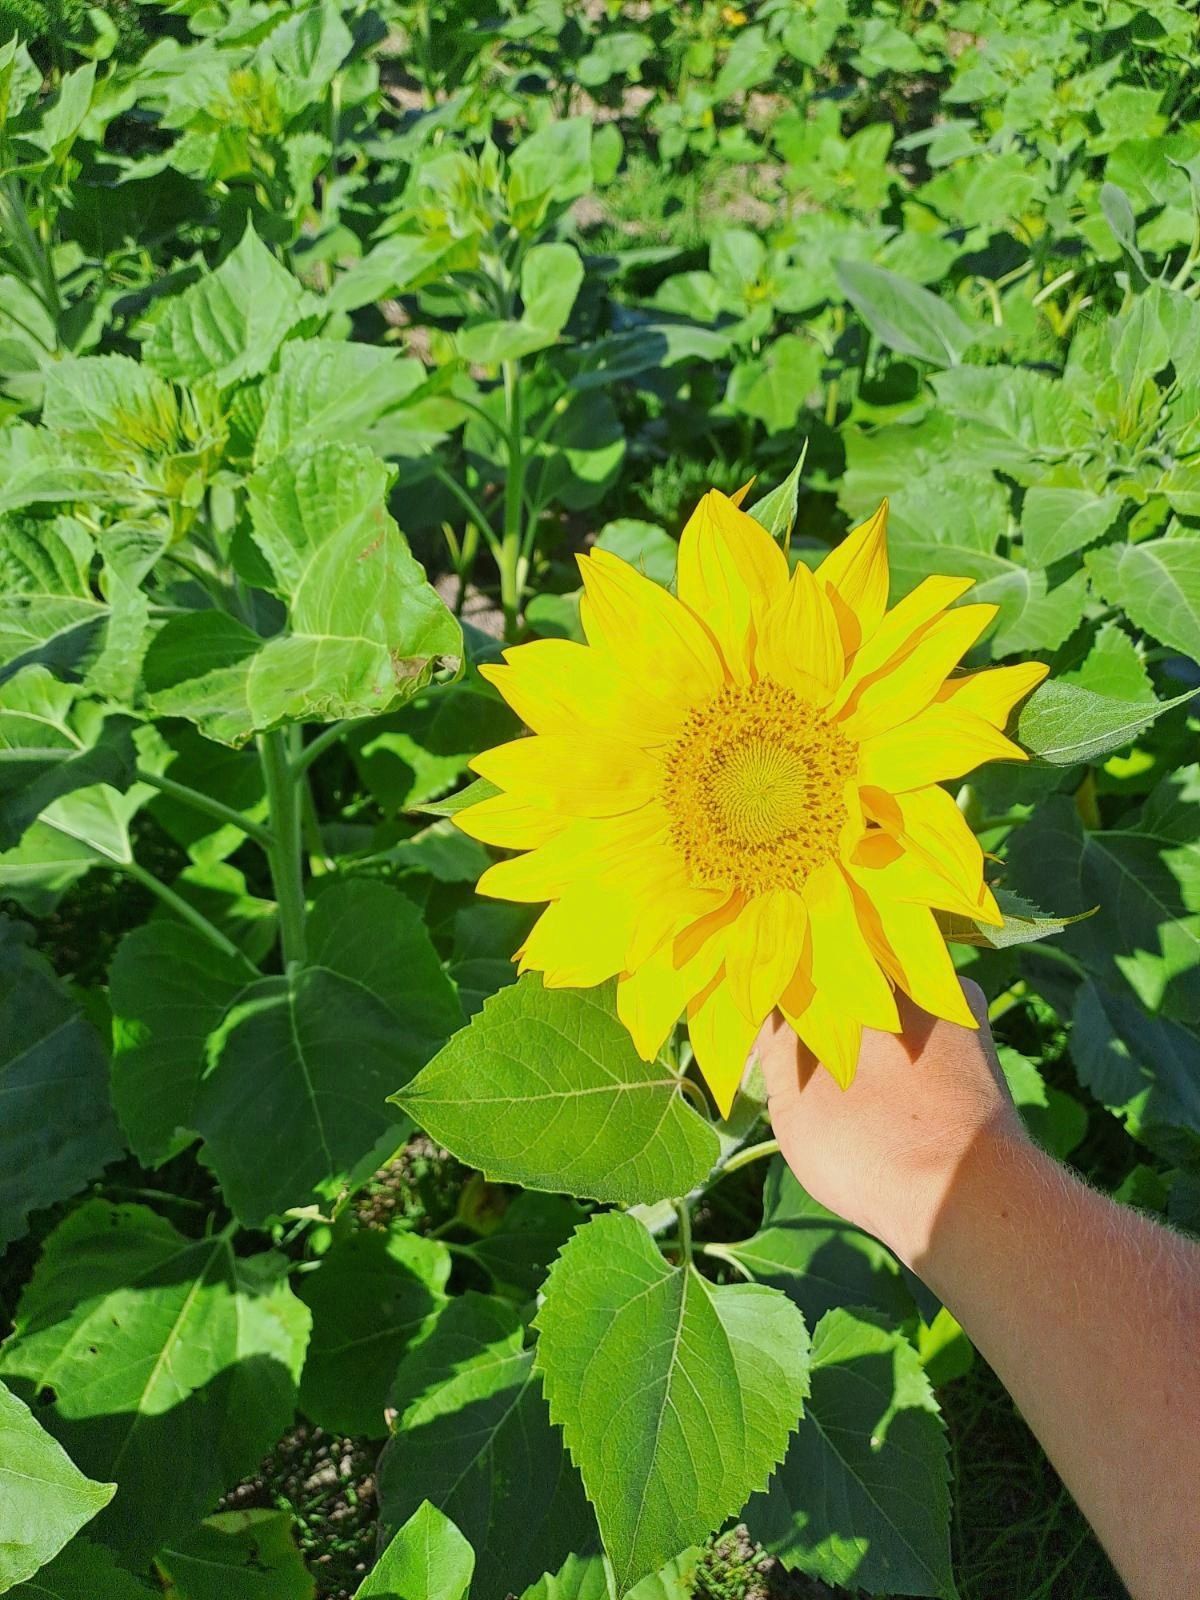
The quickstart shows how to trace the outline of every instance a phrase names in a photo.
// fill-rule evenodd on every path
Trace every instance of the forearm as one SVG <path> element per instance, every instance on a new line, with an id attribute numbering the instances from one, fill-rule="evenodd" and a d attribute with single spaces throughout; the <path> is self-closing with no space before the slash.
<path id="1" fill-rule="evenodd" d="M 1200 1591 L 1200 1248 L 1090 1190 L 1035 1148 L 1009 1137 L 979 1137 L 908 1250 L 910 1263 L 953 1312 L 1010 1392 L 1138 1600 L 1171 1600 Z"/>

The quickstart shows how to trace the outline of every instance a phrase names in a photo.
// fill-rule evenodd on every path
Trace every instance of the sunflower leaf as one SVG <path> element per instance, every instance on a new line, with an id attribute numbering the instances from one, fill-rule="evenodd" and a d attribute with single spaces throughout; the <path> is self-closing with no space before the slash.
<path id="1" fill-rule="evenodd" d="M 814 1334 L 811 1397 L 785 1460 L 766 1493 L 753 1499 L 745 1515 L 750 1532 L 786 1565 L 832 1584 L 878 1592 L 931 1596 L 949 1600 L 956 1594 L 950 1563 L 948 1463 L 944 1429 L 932 1389 L 916 1353 L 903 1334 L 880 1325 L 869 1314 L 838 1308 L 825 1315 Z"/>
<path id="2" fill-rule="evenodd" d="M 597 1216 L 567 1243 L 550 1275 L 536 1324 L 541 1334 L 534 1359 L 543 1376 L 552 1420 L 559 1423 L 593 1505 L 622 1596 L 681 1549 L 703 1539 L 764 1485 L 784 1452 L 808 1391 L 808 1335 L 801 1315 L 783 1295 L 758 1284 L 711 1285 L 692 1266 L 670 1267 L 640 1222 L 614 1212 Z"/>
<path id="3" fill-rule="evenodd" d="M 720 1153 L 716 1133 L 680 1096 L 677 1078 L 662 1064 L 641 1061 L 615 1011 L 613 985 L 591 990 L 550 990 L 533 974 L 496 994 L 420 1073 L 391 1098 L 455 1155 L 497 1181 L 623 1204 L 648 1203 L 685 1194 L 707 1177 Z"/>

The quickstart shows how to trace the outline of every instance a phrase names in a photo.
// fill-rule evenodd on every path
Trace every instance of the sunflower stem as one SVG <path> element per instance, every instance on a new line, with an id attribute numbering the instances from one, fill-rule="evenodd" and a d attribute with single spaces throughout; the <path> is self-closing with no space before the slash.
<path id="1" fill-rule="evenodd" d="M 765 1159 L 780 1153 L 779 1140 L 772 1138 L 734 1152 L 719 1170 L 723 1177 L 760 1159 Z"/>
<path id="2" fill-rule="evenodd" d="M 692 1101 L 698 1111 L 707 1118 L 709 1114 L 709 1106 L 703 1090 L 693 1081 L 681 1073 L 676 1079 L 677 1084 L 681 1092 Z"/>
<path id="3" fill-rule="evenodd" d="M 691 1265 L 693 1258 L 693 1249 L 690 1210 L 686 1200 L 678 1200 L 673 1203 L 678 1225 L 678 1242 L 681 1264 Z"/>

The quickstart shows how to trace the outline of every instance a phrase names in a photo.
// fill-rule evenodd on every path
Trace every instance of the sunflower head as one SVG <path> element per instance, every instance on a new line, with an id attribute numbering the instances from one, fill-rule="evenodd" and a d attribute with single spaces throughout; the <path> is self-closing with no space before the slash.
<path id="1" fill-rule="evenodd" d="M 997 925 L 1003 920 L 983 876 L 983 854 L 944 783 L 991 759 L 1026 759 L 1002 731 L 1011 709 L 1046 673 L 1038 662 L 950 676 L 995 615 L 994 605 L 958 604 L 971 580 L 929 576 L 889 611 L 885 504 L 820 563 L 790 570 L 781 548 L 735 499 L 710 491 L 681 535 L 675 596 L 604 550 L 582 557 L 584 643 L 544 639 L 505 651 L 504 665 L 481 668 L 533 733 L 477 756 L 472 768 L 503 792 L 457 814 L 457 825 L 480 841 L 523 853 L 490 867 L 478 884 L 482 895 L 547 904 L 517 957 L 549 986 L 590 986 L 616 976 L 618 1011 L 643 1058 L 653 1059 L 677 1019 L 686 1012 L 694 1054 L 723 1114 L 727 1114 L 758 1028 L 776 1006 L 843 1086 L 853 1077 L 863 1026 L 897 1031 L 896 988 L 938 1016 L 974 1027 L 934 914 L 939 909 Z"/>

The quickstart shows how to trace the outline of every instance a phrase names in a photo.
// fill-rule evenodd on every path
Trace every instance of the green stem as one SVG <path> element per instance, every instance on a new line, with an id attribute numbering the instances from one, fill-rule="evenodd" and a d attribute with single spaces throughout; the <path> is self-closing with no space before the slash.
<path id="1" fill-rule="evenodd" d="M 254 821 L 235 809 L 201 792 L 167 777 L 157 775 L 139 766 L 136 773 L 137 780 L 157 789 L 164 794 L 239 829 L 266 849 L 270 849 L 273 843 L 273 836 L 270 829 Z"/>
<path id="2" fill-rule="evenodd" d="M 723 1177 L 758 1160 L 772 1157 L 780 1152 L 780 1145 L 777 1139 L 772 1138 L 734 1152 L 719 1170 Z"/>
<path id="3" fill-rule="evenodd" d="M 678 1200 L 673 1203 L 678 1225 L 678 1243 L 682 1262 L 691 1265 L 693 1258 L 693 1252 L 690 1210 L 686 1200 Z"/>
<path id="4" fill-rule="evenodd" d="M 341 739 L 345 733 L 360 722 L 370 720 L 366 718 L 351 718 L 339 721 L 328 726 L 309 743 L 299 750 L 290 760 L 290 771 L 293 778 L 299 778 L 312 764 L 321 755 Z"/>
<path id="5" fill-rule="evenodd" d="M 175 891 L 134 861 L 115 861 L 114 865 L 153 894 L 168 908 L 202 934 L 215 946 L 228 956 L 245 961 L 244 953 L 204 915 Z"/>
<path id="6" fill-rule="evenodd" d="M 703 1090 L 695 1082 L 684 1075 L 680 1074 L 676 1080 L 679 1088 L 684 1095 L 692 1101 L 698 1111 L 707 1118 L 709 1114 L 709 1106 Z"/>
<path id="7" fill-rule="evenodd" d="M 737 1272 L 748 1281 L 755 1281 L 752 1272 L 728 1249 L 718 1244 L 706 1243 L 700 1247 L 700 1253 L 706 1257 L 720 1261 Z"/>
<path id="8" fill-rule="evenodd" d="M 470 520 L 480 528 L 493 550 L 498 551 L 499 546 L 492 531 L 488 516 L 474 496 L 460 484 L 441 466 L 434 468 L 434 476 L 440 482 L 453 494 L 467 513 Z"/>
<path id="9" fill-rule="evenodd" d="M 519 361 L 505 361 L 502 366 L 508 434 L 508 462 L 505 487 L 504 528 L 499 555 L 501 602 L 504 615 L 505 637 L 510 640 L 516 635 L 522 588 L 521 556 L 522 506 L 525 466 L 523 451 L 522 412 Z"/>
<path id="10" fill-rule="evenodd" d="M 282 729 L 260 735 L 257 741 L 265 779 L 273 837 L 268 857 L 277 906 L 282 953 L 285 966 L 304 962 L 306 956 L 305 915 L 300 794 L 294 767 L 289 760 L 288 736 Z"/>

